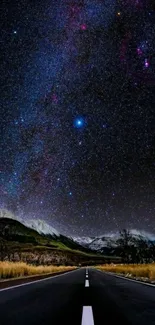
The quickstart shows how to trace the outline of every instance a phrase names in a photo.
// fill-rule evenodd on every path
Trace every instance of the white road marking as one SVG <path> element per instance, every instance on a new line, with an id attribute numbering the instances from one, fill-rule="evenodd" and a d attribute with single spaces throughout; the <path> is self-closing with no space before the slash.
<path id="1" fill-rule="evenodd" d="M 1 289 L 0 288 L 0 292 L 4 291 L 9 290 L 20 287 L 30 285 L 35 283 L 44 281 L 53 279 L 54 278 L 66 275 L 72 272 L 78 271 L 76 270 L 72 270 L 63 274 L 60 274 L 46 278 L 45 278 L 38 280 L 33 281 L 26 283 L 21 284 L 9 287 Z"/>
<path id="2" fill-rule="evenodd" d="M 86 279 L 85 282 L 85 287 L 89 287 L 89 280 Z"/>
<path id="3" fill-rule="evenodd" d="M 105 272 L 98 270 L 99 271 L 103 273 L 105 273 L 109 275 L 117 277 L 128 281 L 134 282 L 138 284 L 138 283 L 141 284 L 153 287 L 155 288 L 155 284 L 147 283 L 140 281 L 136 280 L 121 276 L 115 274 L 111 272 Z"/>
<path id="4" fill-rule="evenodd" d="M 86 278 L 88 278 L 88 274 L 86 274 Z"/>
<path id="5" fill-rule="evenodd" d="M 82 318 L 82 322 L 81 325 L 94 325 L 94 320 L 93 315 L 92 306 L 83 306 Z"/>

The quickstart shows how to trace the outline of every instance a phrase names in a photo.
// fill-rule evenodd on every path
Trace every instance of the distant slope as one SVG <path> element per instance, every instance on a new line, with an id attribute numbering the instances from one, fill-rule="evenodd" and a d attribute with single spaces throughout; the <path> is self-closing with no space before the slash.
<path id="1" fill-rule="evenodd" d="M 87 265 L 102 264 L 107 261 L 108 261 L 109 257 L 105 257 L 93 252 L 88 249 L 84 248 L 80 245 L 76 243 L 71 239 L 59 234 L 59 236 L 49 234 L 45 235 L 46 234 L 39 233 L 35 230 L 27 227 L 17 220 L 6 218 L 0 218 L 0 261 L 8 260 L 11 261 L 22 261 L 26 262 L 30 264 L 41 265 L 83 265 Z M 117 258 L 112 258 L 113 263 Z"/>
<path id="2" fill-rule="evenodd" d="M 59 232 L 54 228 L 52 227 L 42 220 L 38 219 L 38 220 L 33 219 L 35 220 L 22 221 L 22 223 L 28 227 L 37 231 L 38 233 L 46 235 L 50 235 L 49 234 L 55 237 L 55 236 L 58 237 L 60 236 Z"/>
<path id="3" fill-rule="evenodd" d="M 23 224 L 27 227 L 35 230 L 39 233 L 44 235 L 49 234 L 53 236 L 58 236 L 60 235 L 58 231 L 54 228 L 49 225 L 44 221 L 39 219 L 26 220 L 21 218 L 20 217 L 15 215 L 9 211 L 5 209 L 0 209 L 0 219 L 2 218 L 6 218 L 16 220 Z"/>
<path id="4" fill-rule="evenodd" d="M 86 248 L 81 245 L 73 240 L 73 239 L 63 235 L 59 233 L 56 229 L 52 227 L 42 220 L 24 220 L 16 216 L 9 211 L 1 208 L 0 213 L 0 236 L 10 241 L 14 241 L 32 243 L 36 245 L 45 245 L 54 247 L 60 249 L 68 249 L 81 251 L 87 253 L 91 253 L 91 248 Z"/>
<path id="5" fill-rule="evenodd" d="M 73 237 L 73 240 L 79 244 L 85 247 L 89 247 L 89 246 L 91 243 L 96 237 L 90 237 L 84 236 L 86 237 Z"/>
<path id="6" fill-rule="evenodd" d="M 69 238 L 57 232 L 54 228 L 39 220 L 24 221 L 20 218 L 15 216 L 7 210 L 0 210 L 0 261 L 8 260 L 11 261 L 23 261 L 30 264 L 41 265 L 87 265 L 102 264 L 109 261 L 112 262 L 118 261 L 117 257 L 104 256 L 99 253 L 94 252 L 76 242 L 71 238 Z"/>
<path id="7" fill-rule="evenodd" d="M 15 241 L 23 243 L 30 243 L 34 245 L 40 245 L 44 246 L 53 247 L 56 249 L 71 250 L 76 250 L 87 253 L 91 253 L 90 249 L 84 247 L 78 243 L 76 243 L 73 239 L 68 237 L 61 234 L 54 228 L 46 223 L 46 221 L 33 219 L 34 220 L 24 220 L 5 209 L 0 209 L 0 237 L 8 241 Z"/>
<path id="8" fill-rule="evenodd" d="M 70 239 L 62 235 L 58 234 L 58 236 L 57 237 L 56 233 L 48 234 L 40 233 L 35 230 L 28 227 L 24 225 L 20 222 L 17 220 L 6 218 L 0 218 L 0 237 L 8 241 L 13 241 L 21 243 L 30 243 L 34 245 L 39 245 L 58 248 L 59 249 L 69 249 L 80 250 L 84 251 L 84 248 Z"/>
<path id="9" fill-rule="evenodd" d="M 42 235 L 40 234 L 35 230 L 27 227 L 17 220 L 6 218 L 0 218 L 0 237 L 8 241 L 15 241 L 25 243 L 29 243 L 45 245 L 47 243 L 47 239 Z"/>
<path id="10" fill-rule="evenodd" d="M 120 237 L 120 233 L 118 232 L 113 232 L 115 233 L 106 234 L 102 236 L 96 237 L 74 237 L 74 240 L 78 243 L 92 250 L 93 251 L 99 252 L 105 254 L 112 254 L 116 252 L 117 250 L 118 245 L 118 241 Z M 130 244 L 135 246 L 139 244 L 140 241 L 144 241 L 150 245 L 150 243 L 154 244 L 155 242 L 155 235 L 149 233 L 145 231 L 140 231 L 133 229 L 131 230 L 130 231 L 131 239 L 131 243 Z"/>

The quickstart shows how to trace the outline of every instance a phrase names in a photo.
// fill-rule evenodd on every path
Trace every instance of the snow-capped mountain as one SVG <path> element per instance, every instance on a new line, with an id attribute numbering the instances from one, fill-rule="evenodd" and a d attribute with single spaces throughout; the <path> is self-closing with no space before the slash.
<path id="1" fill-rule="evenodd" d="M 115 249 L 118 245 L 118 239 L 120 239 L 120 233 L 118 232 L 114 233 L 113 233 L 96 238 L 90 243 L 89 248 L 93 250 L 100 251 L 104 251 L 104 249 L 109 248 Z M 139 231 L 135 229 L 131 229 L 133 230 L 130 230 L 131 240 L 131 244 L 137 245 L 136 244 L 136 240 L 137 242 L 137 243 L 141 240 L 148 242 L 151 241 L 155 241 L 155 235 L 147 232 L 145 231 Z"/>
<path id="2" fill-rule="evenodd" d="M 112 238 L 107 236 L 104 236 L 100 238 L 96 238 L 90 243 L 89 248 L 96 251 L 101 251 L 102 249 L 110 246 L 111 247 L 117 247 L 117 245 L 116 240 Z"/>
<path id="3" fill-rule="evenodd" d="M 25 226 L 35 230 L 39 233 L 42 234 L 47 235 L 58 236 L 56 237 L 60 236 L 59 232 L 54 228 L 48 224 L 44 221 L 39 219 L 25 220 L 24 219 L 20 217 L 15 215 L 9 211 L 5 209 L 0 209 L 0 218 L 6 218 L 16 220 L 25 225 Z"/>
<path id="4" fill-rule="evenodd" d="M 23 224 L 28 227 L 37 231 L 38 233 L 47 235 L 58 236 L 56 237 L 60 236 L 59 232 L 55 229 L 46 223 L 45 221 L 39 219 L 37 220 L 32 220 L 22 221 Z"/>
<path id="5" fill-rule="evenodd" d="M 0 218 L 6 218 L 16 220 L 20 222 L 21 218 L 19 218 L 19 217 L 14 215 L 13 213 L 8 210 L 4 209 L 0 209 Z"/>
<path id="6" fill-rule="evenodd" d="M 138 237 L 142 237 L 147 240 L 154 241 L 155 241 L 155 234 L 147 232 L 147 231 L 142 230 L 140 231 L 135 229 L 131 229 L 133 230 L 130 230 L 131 235 L 136 238 Z"/>
<path id="7" fill-rule="evenodd" d="M 120 238 L 120 234 L 119 232 L 116 232 L 112 233 L 107 233 L 101 236 L 95 237 L 75 237 L 73 238 L 74 240 L 75 241 L 81 245 L 90 249 L 96 251 L 100 252 L 105 250 L 109 248 L 114 249 L 118 246 L 117 240 Z M 141 231 L 134 229 L 130 230 L 131 240 L 140 240 L 142 239 L 146 241 L 155 241 L 155 235 L 145 231 Z"/>
<path id="8" fill-rule="evenodd" d="M 23 220 L 25 219 L 15 215 L 9 211 L 5 209 L 0 209 L 0 218 L 5 218 L 12 219 L 18 221 L 27 227 L 37 231 L 39 233 L 45 235 L 50 235 L 54 237 L 54 238 L 58 237 L 65 243 L 69 241 L 69 245 L 70 245 L 74 246 L 78 244 L 84 248 L 85 249 L 87 249 L 99 252 L 103 252 L 103 253 L 116 250 L 118 246 L 118 240 L 120 237 L 120 233 L 118 232 L 105 233 L 104 235 L 96 237 L 91 237 L 87 236 L 83 237 L 74 237 L 70 238 L 62 235 L 54 228 L 44 221 L 39 219 L 25 220 Z M 152 234 L 146 231 L 141 231 L 134 229 L 133 229 L 129 231 L 131 236 L 131 243 L 135 242 L 134 243 L 134 245 L 136 245 L 136 241 L 143 240 L 149 242 L 155 242 L 155 234 Z"/>
<path id="9" fill-rule="evenodd" d="M 87 246 L 87 248 L 90 243 L 91 245 L 91 243 L 95 238 L 96 237 L 72 237 L 73 240 L 79 244 L 83 246 Z"/>

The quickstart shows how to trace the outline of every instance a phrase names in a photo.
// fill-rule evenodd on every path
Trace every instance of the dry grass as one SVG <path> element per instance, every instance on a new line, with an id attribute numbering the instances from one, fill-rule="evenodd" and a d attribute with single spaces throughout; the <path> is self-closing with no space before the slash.
<path id="1" fill-rule="evenodd" d="M 56 272 L 60 272 L 70 270 L 76 269 L 76 267 L 70 266 L 35 266 L 27 264 L 23 262 L 0 262 L 0 279 L 14 278 L 18 277 L 34 275 L 45 274 Z"/>
<path id="2" fill-rule="evenodd" d="M 102 271 L 112 272 L 114 273 L 126 275 L 131 277 L 142 278 L 146 278 L 152 281 L 154 281 L 155 279 L 155 264 L 154 263 L 150 264 L 136 264 L 138 265 L 132 264 L 128 265 L 124 264 L 118 265 L 100 265 L 96 267 Z"/>

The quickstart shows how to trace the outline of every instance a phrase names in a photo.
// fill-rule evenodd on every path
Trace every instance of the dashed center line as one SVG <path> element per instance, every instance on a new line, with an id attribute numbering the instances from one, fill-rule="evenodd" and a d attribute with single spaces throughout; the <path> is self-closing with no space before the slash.
<path id="1" fill-rule="evenodd" d="M 82 320 L 81 325 L 94 325 L 94 320 L 93 315 L 92 306 L 83 306 L 82 316 Z M 85 283 L 85 287 L 89 287 L 90 285 L 89 286 L 88 273 L 88 269 L 86 269 L 86 276 Z"/>
<path id="2" fill-rule="evenodd" d="M 94 325 L 94 320 L 93 315 L 92 306 L 83 306 L 82 318 L 82 322 L 81 325 Z"/>
<path id="3" fill-rule="evenodd" d="M 89 287 L 89 280 L 86 279 L 85 282 L 85 287 Z"/>

